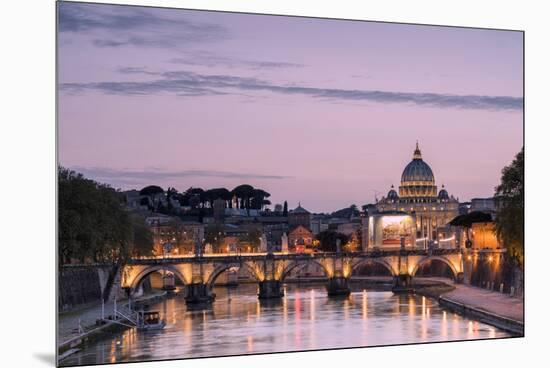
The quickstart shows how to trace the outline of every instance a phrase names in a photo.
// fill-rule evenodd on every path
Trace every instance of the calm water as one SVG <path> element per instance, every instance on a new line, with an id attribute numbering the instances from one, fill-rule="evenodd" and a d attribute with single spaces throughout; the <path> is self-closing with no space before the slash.
<path id="1" fill-rule="evenodd" d="M 242 285 L 234 289 L 216 288 L 217 297 L 210 310 L 200 311 L 188 311 L 183 298 L 179 296 L 152 305 L 151 310 L 159 310 L 168 323 L 165 329 L 160 331 L 138 332 L 134 329 L 127 330 L 86 346 L 80 352 L 62 360 L 61 365 L 69 365 L 230 355 L 360 346 L 370 346 L 407 343 L 505 337 L 511 334 L 485 324 L 473 321 L 442 309 L 431 299 L 413 295 L 396 295 L 388 291 L 356 291 L 347 299 L 329 299 L 322 285 L 306 286 L 286 285 L 286 295 L 279 303 L 261 304 L 257 298 L 255 285 Z"/>

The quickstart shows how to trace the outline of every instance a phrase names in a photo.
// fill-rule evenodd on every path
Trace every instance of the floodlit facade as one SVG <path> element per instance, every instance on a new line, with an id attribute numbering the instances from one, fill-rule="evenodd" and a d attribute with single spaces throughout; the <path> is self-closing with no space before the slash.
<path id="1" fill-rule="evenodd" d="M 458 215 L 458 210 L 459 204 L 458 199 L 448 193 L 444 186 L 438 191 L 433 172 L 429 165 L 423 160 L 421 152 L 417 142 L 412 161 L 406 166 L 402 174 L 398 193 L 392 185 L 390 190 L 386 196 L 377 201 L 376 208 L 378 212 L 385 212 L 389 211 L 406 213 L 415 215 L 416 223 L 416 242 L 437 240 L 437 228 L 445 225 Z"/>

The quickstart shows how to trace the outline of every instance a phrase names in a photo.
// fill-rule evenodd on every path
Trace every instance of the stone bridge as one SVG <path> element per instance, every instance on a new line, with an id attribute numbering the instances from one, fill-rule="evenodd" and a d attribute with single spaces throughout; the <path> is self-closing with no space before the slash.
<path id="1" fill-rule="evenodd" d="M 215 296 L 212 290 L 216 278 L 226 271 L 244 268 L 259 285 L 259 299 L 279 298 L 283 296 L 282 283 L 291 272 L 312 263 L 319 265 L 328 279 L 327 288 L 329 296 L 350 294 L 349 281 L 354 271 L 360 267 L 374 263 L 384 266 L 393 276 L 393 292 L 410 290 L 411 282 L 417 271 L 424 263 L 433 260 L 439 260 L 448 265 L 456 282 L 463 282 L 463 253 L 457 249 L 440 249 L 431 251 L 418 250 L 373 251 L 369 252 L 297 254 L 293 253 L 255 254 L 229 254 L 193 256 L 174 258 L 144 258 L 131 260 L 122 270 L 122 286 L 129 295 L 133 294 L 143 280 L 151 273 L 164 270 L 177 276 L 185 285 L 185 296 L 187 304 L 212 302 Z"/>

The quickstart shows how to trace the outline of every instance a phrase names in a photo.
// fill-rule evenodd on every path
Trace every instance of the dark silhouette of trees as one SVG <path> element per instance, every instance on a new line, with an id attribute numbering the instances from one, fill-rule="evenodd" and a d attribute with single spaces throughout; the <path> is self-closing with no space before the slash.
<path id="1" fill-rule="evenodd" d="M 524 248 L 524 150 L 523 147 L 510 165 L 503 168 L 500 185 L 495 188 L 495 197 L 497 205 L 496 228 L 496 232 L 499 239 L 507 249 L 510 256 L 518 262 L 521 267 L 523 267 Z"/>
<path id="2" fill-rule="evenodd" d="M 58 173 L 59 195 L 58 209 L 59 241 L 59 258 L 60 264 L 70 263 L 74 260 L 82 263 L 89 262 L 111 262 L 118 265 L 123 264 L 132 254 L 135 248 L 144 253 L 149 247 L 152 251 L 152 242 L 143 227 L 144 220 L 126 211 L 118 192 L 107 185 L 98 183 L 70 170 L 59 166 Z"/>
<path id="3" fill-rule="evenodd" d="M 154 185 L 149 185 L 151 186 L 147 186 L 140 190 L 139 194 L 142 195 L 149 196 L 153 196 L 159 194 L 164 193 L 164 191 L 161 187 Z"/>
<path id="4" fill-rule="evenodd" d="M 460 215 L 451 220 L 449 224 L 453 226 L 471 227 L 473 223 L 487 222 L 491 222 L 492 218 L 490 214 L 478 211 L 474 211 L 467 214 Z"/>
<path id="5" fill-rule="evenodd" d="M 147 196 L 149 199 L 150 204 L 149 207 L 150 210 L 156 210 L 159 205 L 160 201 L 156 199 L 161 195 L 164 195 L 164 190 L 160 187 L 155 185 L 151 185 L 145 187 L 140 190 L 139 194 L 142 196 Z"/>
<path id="6" fill-rule="evenodd" d="M 246 209 L 251 208 L 250 203 L 251 198 L 254 196 L 254 188 L 250 185 L 246 184 L 242 184 L 234 188 L 231 192 L 237 199 L 237 208 Z"/>
<path id="7" fill-rule="evenodd" d="M 209 202 L 209 207 L 212 208 L 213 204 L 216 199 L 221 199 L 227 202 L 230 202 L 232 198 L 231 192 L 225 188 L 214 188 L 208 190 L 204 192 L 204 197 L 208 204 Z M 230 207 L 229 206 L 226 202 L 226 207 Z"/>
<path id="8" fill-rule="evenodd" d="M 267 198 L 271 196 L 271 194 L 261 189 L 253 189 L 253 193 L 251 203 L 251 208 L 260 210 L 263 209 L 264 205 L 267 205 L 272 203 L 265 198 Z"/>
<path id="9" fill-rule="evenodd" d="M 288 204 L 286 200 L 284 201 L 283 210 L 283 216 L 288 216 Z"/>
<path id="10" fill-rule="evenodd" d="M 316 237 L 317 240 L 319 240 L 319 250 L 327 252 L 337 252 L 337 240 L 340 239 L 341 243 L 341 250 L 343 250 L 345 244 L 349 241 L 349 237 L 344 234 L 340 233 L 330 230 L 326 230 L 319 233 Z"/>
<path id="11" fill-rule="evenodd" d="M 205 229 L 205 242 L 211 244 L 215 253 L 220 252 L 223 245 L 225 236 L 225 232 L 223 224 L 214 223 L 216 224 L 209 224 Z"/>
<path id="12" fill-rule="evenodd" d="M 189 205 L 193 208 L 202 207 L 204 207 L 205 199 L 205 193 L 203 189 L 199 188 L 195 188 L 191 187 L 185 193 L 188 198 Z"/>
<path id="13" fill-rule="evenodd" d="M 134 215 L 132 217 L 133 239 L 133 254 L 137 256 L 148 256 L 152 255 L 153 251 L 153 236 L 148 225 L 146 223 L 144 218 L 140 216 Z"/>
<path id="14" fill-rule="evenodd" d="M 359 211 L 356 205 L 352 204 L 347 208 L 341 209 L 330 214 L 334 217 L 344 218 L 348 218 L 348 219 L 354 216 L 359 216 Z"/>

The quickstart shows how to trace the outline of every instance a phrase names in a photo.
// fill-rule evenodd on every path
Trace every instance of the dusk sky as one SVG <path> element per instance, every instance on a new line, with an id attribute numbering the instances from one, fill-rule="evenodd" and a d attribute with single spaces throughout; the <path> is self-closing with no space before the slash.
<path id="1" fill-rule="evenodd" d="M 191 187 L 232 187 L 245 183 L 270 191 L 272 204 L 288 201 L 290 209 L 299 204 L 313 212 L 330 212 L 353 204 L 362 205 L 386 194 L 392 184 L 398 187 L 402 171 L 411 158 L 418 139 L 424 160 L 432 167 L 437 184 L 462 201 L 491 196 L 500 179 L 500 172 L 523 146 L 523 35 L 519 32 L 225 13 L 91 4 L 59 3 L 58 69 L 59 83 L 59 163 L 92 178 L 122 189 L 140 189 L 146 185 L 172 186 L 181 191 Z"/>

